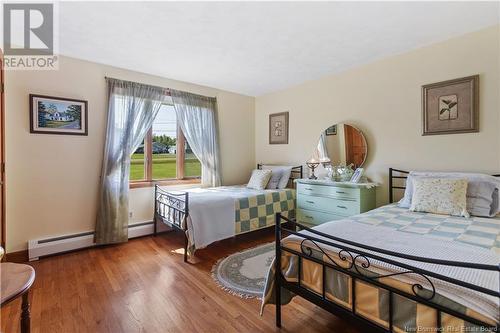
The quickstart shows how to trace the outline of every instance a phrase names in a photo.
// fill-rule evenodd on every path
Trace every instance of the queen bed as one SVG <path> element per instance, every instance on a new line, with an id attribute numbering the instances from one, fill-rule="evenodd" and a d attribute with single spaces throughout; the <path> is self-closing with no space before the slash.
<path id="1" fill-rule="evenodd" d="M 254 189 L 248 188 L 244 185 L 207 188 L 199 188 L 181 192 L 167 191 L 159 186 L 155 186 L 154 233 L 158 234 L 158 223 L 162 223 L 174 228 L 182 230 L 185 234 L 184 251 L 184 262 L 188 261 L 188 254 L 193 254 L 197 249 L 201 249 L 214 242 L 232 237 L 236 235 L 274 226 L 276 213 L 280 213 L 282 217 L 293 218 L 295 213 L 295 199 L 294 180 L 302 177 L 302 166 L 290 167 L 288 178 L 283 182 L 286 188 L 268 189 Z M 258 164 L 257 169 L 272 167 Z"/>
<path id="2" fill-rule="evenodd" d="M 276 217 L 276 259 L 269 272 L 263 299 L 262 312 L 266 304 L 276 303 L 276 324 L 281 327 L 281 305 L 288 303 L 296 294 L 337 315 L 361 323 L 370 328 L 370 332 L 416 332 L 420 331 L 469 332 L 499 331 L 500 321 L 500 217 L 461 217 L 410 211 L 396 204 L 392 204 L 343 220 L 326 223 L 311 229 L 279 214 Z M 394 191 L 404 190 L 408 172 L 390 168 L 390 196 L 392 201 Z M 278 275 L 274 267 L 281 267 Z M 286 226 L 281 224 L 284 220 L 289 222 Z M 284 233 L 290 236 L 282 239 Z"/>

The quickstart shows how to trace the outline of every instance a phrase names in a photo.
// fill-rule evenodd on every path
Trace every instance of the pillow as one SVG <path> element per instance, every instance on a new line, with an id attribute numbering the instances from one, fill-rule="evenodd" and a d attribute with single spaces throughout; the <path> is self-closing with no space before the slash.
<path id="1" fill-rule="evenodd" d="M 277 186 L 277 189 L 283 189 L 287 187 L 288 182 L 291 175 L 292 167 L 290 166 L 281 166 L 267 165 L 263 165 L 262 168 L 264 170 L 280 170 L 282 173 L 281 177 Z"/>
<path id="2" fill-rule="evenodd" d="M 467 192 L 467 208 L 470 214 L 476 216 L 487 217 L 491 217 L 495 216 L 498 210 L 498 191 L 494 184 L 489 182 L 479 181 L 477 182 L 469 182 Z"/>
<path id="3" fill-rule="evenodd" d="M 283 172 L 283 170 L 281 169 L 271 169 L 271 173 L 272 171 L 271 177 L 266 187 L 266 189 L 277 189 L 281 178 L 282 178 Z"/>
<path id="4" fill-rule="evenodd" d="M 468 183 L 467 179 L 432 178 L 416 178 L 412 180 L 414 186 L 410 211 L 415 211 L 458 216 L 469 217 L 466 198 L 467 188 Z"/>
<path id="5" fill-rule="evenodd" d="M 271 170 L 262 170 L 256 169 L 252 171 L 252 173 L 251 177 L 247 185 L 247 188 L 258 189 L 256 190 L 261 190 L 265 189 L 266 186 L 271 178 L 272 172 Z"/>
<path id="6" fill-rule="evenodd" d="M 434 172 L 418 172 L 412 171 L 408 176 L 406 183 L 406 187 L 404 196 L 399 202 L 399 207 L 406 208 L 410 208 L 412 202 L 413 186 L 413 179 L 418 178 L 464 178 L 468 180 L 467 199 L 467 209 L 471 214 L 476 216 L 491 217 L 500 212 L 498 192 L 500 189 L 500 179 L 489 175 L 474 173 L 456 173 Z"/>

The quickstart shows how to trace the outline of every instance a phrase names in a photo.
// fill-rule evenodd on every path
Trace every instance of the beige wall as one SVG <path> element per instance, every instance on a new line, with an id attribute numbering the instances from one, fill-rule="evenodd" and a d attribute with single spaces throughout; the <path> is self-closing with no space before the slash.
<path id="1" fill-rule="evenodd" d="M 391 166 L 406 169 L 460 170 L 493 172 L 500 172 L 500 149 L 499 84 L 500 58 L 499 49 L 500 27 L 497 26 L 377 62 L 278 92 L 255 98 L 65 57 L 61 57 L 59 71 L 19 71 L 6 73 L 7 250 L 11 252 L 26 249 L 27 240 L 93 230 L 97 203 L 97 192 L 104 139 L 106 104 L 104 76 L 108 76 L 189 91 L 218 97 L 221 150 L 224 184 L 245 183 L 255 162 L 297 164 L 303 164 L 313 151 L 321 131 L 336 122 L 349 122 L 360 128 L 367 137 L 369 153 L 366 165 L 367 175 L 384 185 L 378 189 L 378 205 L 387 202 L 387 168 Z M 420 85 L 480 73 L 480 133 L 421 137 Z M 35 93 L 89 100 L 89 137 L 30 134 L 28 116 L 28 93 Z M 268 114 L 290 110 L 290 140 L 288 145 L 268 145 Z M 130 208 L 133 213 L 132 222 L 151 220 L 153 203 L 151 188 L 131 190 Z"/>
<path id="2" fill-rule="evenodd" d="M 11 252 L 26 249 L 27 240 L 93 230 L 95 219 L 99 178 L 103 150 L 106 115 L 106 95 L 105 76 L 173 88 L 216 97 L 218 101 L 223 179 L 225 184 L 241 183 L 246 180 L 254 164 L 254 98 L 201 86 L 171 80 L 61 56 L 59 71 L 6 71 L 6 139 L 7 203 L 7 250 Z M 29 133 L 28 96 L 32 93 L 88 100 L 89 114 L 89 136 L 36 135 Z M 130 206 L 134 215 L 132 222 L 137 221 L 151 220 L 153 202 L 150 188 L 131 191 Z"/>
<path id="3" fill-rule="evenodd" d="M 256 98 L 256 157 L 258 161 L 299 164 L 304 163 L 317 143 L 320 132 L 332 124 L 340 122 L 352 123 L 364 132 L 368 141 L 369 151 L 366 167 L 367 175 L 383 185 L 377 189 L 377 201 L 379 205 L 388 202 L 387 180 L 389 167 L 408 169 L 455 170 L 500 172 L 499 63 L 499 27 L 497 26 L 407 53 L 375 62 L 358 68 L 310 82 L 282 91 L 261 96 Z M 421 85 L 465 76 L 480 74 L 480 133 L 430 136 L 421 137 Z M 290 137 L 288 145 L 269 145 L 267 135 L 269 113 L 290 111 Z"/>

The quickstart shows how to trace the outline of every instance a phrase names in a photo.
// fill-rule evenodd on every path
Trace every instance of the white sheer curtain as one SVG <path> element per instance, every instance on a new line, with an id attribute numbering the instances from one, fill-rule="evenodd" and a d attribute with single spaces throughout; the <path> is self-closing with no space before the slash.
<path id="1" fill-rule="evenodd" d="M 202 164 L 202 171 L 201 182 L 203 187 L 213 187 L 221 185 L 221 172 L 219 151 L 217 118 L 216 99 L 209 97 L 194 94 L 175 90 L 170 90 L 173 103 L 175 107 L 178 122 L 188 143 L 192 149 L 194 154 Z"/>
<path id="2" fill-rule="evenodd" d="M 169 99 L 167 89 L 126 81 L 107 78 L 108 94 L 108 111 L 106 137 L 101 177 L 100 198 L 96 224 L 95 237 L 96 244 L 105 244 L 123 242 L 128 241 L 128 202 L 130 162 L 131 156 L 140 144 L 150 128 L 163 102 Z"/>
<path id="3" fill-rule="evenodd" d="M 326 144 L 326 135 L 324 131 L 323 131 L 318 141 L 318 144 L 312 155 L 313 158 L 319 161 L 321 161 L 328 158 L 328 154 Z"/>

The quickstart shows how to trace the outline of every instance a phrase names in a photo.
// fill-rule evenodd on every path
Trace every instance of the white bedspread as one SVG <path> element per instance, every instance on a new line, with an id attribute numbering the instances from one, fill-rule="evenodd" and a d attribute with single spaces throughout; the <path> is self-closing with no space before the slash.
<path id="1" fill-rule="evenodd" d="M 189 249 L 192 251 L 203 248 L 214 242 L 235 236 L 235 201 L 241 198 L 262 194 L 270 190 L 257 190 L 249 189 L 244 186 L 222 186 L 222 187 L 188 190 L 189 194 L 189 214 L 187 231 L 189 242 Z"/>
<path id="2" fill-rule="evenodd" d="M 376 227 L 359 223 L 347 219 L 323 224 L 314 228 L 321 232 L 363 244 L 392 251 L 421 257 L 493 265 L 499 265 L 500 257 L 490 250 L 451 241 L 444 241 L 428 237 L 404 233 L 380 226 Z M 478 312 L 494 320 L 499 323 L 499 299 L 439 280 L 433 279 L 437 293 Z M 413 266 L 493 290 L 499 290 L 499 272 L 483 271 L 417 262 L 401 259 L 395 259 Z M 393 266 L 376 260 L 370 260 L 372 266 L 370 270 L 383 274 L 392 273 L 399 270 Z M 395 278 L 407 283 L 418 281 L 425 286 L 429 286 L 425 280 L 416 275 L 402 275 Z M 291 243 L 300 243 L 302 238 L 291 236 L 282 241 L 284 245 Z M 338 253 L 338 249 L 325 246 L 331 252 Z"/>

